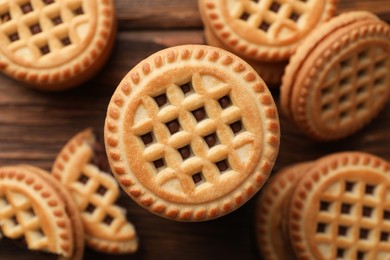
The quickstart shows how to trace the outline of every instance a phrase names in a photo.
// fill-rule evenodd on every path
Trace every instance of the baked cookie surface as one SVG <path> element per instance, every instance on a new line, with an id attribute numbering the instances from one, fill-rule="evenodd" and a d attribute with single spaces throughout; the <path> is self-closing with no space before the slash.
<path id="1" fill-rule="evenodd" d="M 113 2 L 109 0 L 100 1 L 90 0 L 83 1 L 77 0 L 34 0 L 26 1 L 8 0 L 0 2 L 0 69 L 7 75 L 43 90 L 60 90 L 75 86 L 88 79 L 100 69 L 108 57 L 115 37 L 115 19 Z"/>
<path id="2" fill-rule="evenodd" d="M 321 23 L 332 17 L 335 12 L 337 0 L 316 0 L 308 1 L 294 0 L 290 1 L 256 0 L 199 0 L 199 8 L 204 22 L 216 35 L 225 45 L 233 49 L 235 53 L 257 60 L 266 61 L 271 61 L 286 60 L 291 56 L 298 44 L 316 28 Z"/>
<path id="3" fill-rule="evenodd" d="M 385 105 L 390 95 L 390 27 L 372 14 L 365 12 L 353 12 L 343 14 L 326 23 L 316 32 L 309 36 L 303 45 L 299 47 L 286 69 L 281 88 L 281 103 L 284 113 L 289 117 L 307 134 L 316 139 L 325 140 L 340 139 L 355 132 L 372 120 Z"/>
<path id="4" fill-rule="evenodd" d="M 267 87 L 252 68 L 239 58 L 221 49 L 202 45 L 186 45 L 165 49 L 151 56 L 132 69 L 119 85 L 109 104 L 105 128 L 105 139 L 107 151 L 113 173 L 126 192 L 141 205 L 153 212 L 164 217 L 184 221 L 195 221 L 215 218 L 225 214 L 239 207 L 259 189 L 267 178 L 278 152 L 279 136 L 279 125 L 276 108 Z"/>
<path id="5" fill-rule="evenodd" d="M 390 164 L 382 159 L 366 153 L 348 152 L 335 154 L 319 159 L 311 169 L 300 179 L 292 196 L 287 220 L 290 239 L 298 259 L 388 259 L 390 255 Z"/>

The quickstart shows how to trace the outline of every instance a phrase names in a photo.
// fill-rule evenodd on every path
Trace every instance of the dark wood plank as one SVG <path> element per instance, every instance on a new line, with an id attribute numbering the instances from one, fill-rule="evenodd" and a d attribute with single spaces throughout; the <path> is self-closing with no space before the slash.
<path id="1" fill-rule="evenodd" d="M 142 1 L 116 0 L 117 15 L 119 20 L 119 27 L 122 29 L 132 29 L 139 30 L 143 29 L 170 28 L 200 28 L 203 26 L 199 15 L 197 0 L 144 0 Z M 363 10 L 373 12 L 377 14 L 383 19 L 390 22 L 390 5 L 388 0 L 358 0 L 339 0 L 339 12 L 355 10 Z"/>

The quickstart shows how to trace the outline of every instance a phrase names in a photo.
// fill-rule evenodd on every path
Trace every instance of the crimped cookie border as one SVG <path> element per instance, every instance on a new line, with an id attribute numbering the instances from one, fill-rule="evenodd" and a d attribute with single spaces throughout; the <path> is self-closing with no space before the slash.
<path id="1" fill-rule="evenodd" d="M 306 243 L 307 234 L 305 234 L 303 226 L 306 224 L 300 222 L 304 218 L 305 213 L 304 210 L 305 200 L 314 189 L 316 184 L 336 170 L 344 166 L 363 167 L 373 169 L 386 175 L 390 178 L 390 163 L 381 158 L 367 153 L 359 152 L 342 152 L 323 157 L 324 158 L 319 159 L 299 182 L 291 198 L 291 202 L 289 205 L 287 221 L 288 221 L 288 229 L 291 242 L 298 259 L 315 259 L 310 249 Z"/>
<path id="2" fill-rule="evenodd" d="M 312 90 L 315 83 L 318 79 L 319 74 L 323 71 L 331 56 L 337 55 L 338 51 L 344 46 L 349 45 L 350 43 L 362 38 L 373 36 L 377 37 L 390 38 L 390 26 L 380 21 L 373 20 L 371 24 L 356 28 L 346 35 L 341 38 L 336 39 L 328 50 L 322 54 L 312 66 L 310 70 L 306 72 L 305 81 L 300 85 L 298 103 L 297 109 L 292 111 L 292 115 L 293 119 L 302 130 L 310 136 L 316 139 L 325 140 L 338 139 L 349 135 L 360 129 L 375 117 L 384 106 L 388 97 L 384 97 L 383 103 L 376 110 L 370 109 L 371 115 L 370 117 L 365 118 L 365 121 L 356 122 L 353 127 L 346 129 L 343 135 L 335 136 L 330 136 L 320 131 L 313 124 L 311 119 L 308 114 L 309 94 Z M 301 69 L 300 73 L 304 73 Z"/>
<path id="3" fill-rule="evenodd" d="M 182 221 L 197 221 L 213 219 L 233 211 L 254 195 L 262 186 L 268 177 L 277 156 L 279 145 L 279 123 L 277 110 L 271 94 L 265 84 L 252 68 L 245 62 L 233 54 L 218 48 L 201 45 L 184 45 L 166 49 L 154 54 L 140 63 L 127 74 L 117 88 L 111 99 L 108 107 L 104 130 L 106 149 L 112 171 L 122 187 L 137 203 L 156 214 L 170 219 Z M 255 172 L 250 176 L 235 190 L 216 201 L 194 206 L 172 203 L 158 197 L 142 185 L 132 174 L 126 163 L 123 150 L 118 131 L 119 126 L 126 109 L 126 101 L 133 90 L 155 70 L 159 70 L 166 65 L 170 65 L 177 62 L 190 64 L 191 61 L 217 64 L 226 68 L 229 72 L 236 75 L 248 83 L 248 90 L 257 95 L 258 100 L 264 109 L 260 110 L 263 122 L 264 133 L 262 158 L 260 159 L 259 166 L 260 171 Z"/>
<path id="4" fill-rule="evenodd" d="M 115 36 L 116 25 L 115 16 L 115 9 L 113 0 L 100 0 L 96 2 L 97 8 L 97 22 L 96 31 L 91 39 L 88 43 L 86 48 L 82 50 L 80 54 L 65 64 L 51 68 L 46 68 L 42 69 L 25 67 L 15 63 L 15 62 L 4 55 L 0 55 L 0 71 L 17 80 L 23 81 L 40 89 L 45 90 L 61 90 L 69 87 L 67 82 L 84 74 L 82 73 L 87 73 L 89 69 L 93 69 L 94 63 L 100 61 L 99 59 L 104 58 L 106 52 L 112 47 L 113 39 Z M 67 86 L 55 86 L 55 84 L 63 84 Z"/>
<path id="5" fill-rule="evenodd" d="M 70 239 L 73 239 L 70 220 L 65 210 L 65 203 L 61 200 L 60 196 L 48 182 L 40 176 L 36 174 L 32 174 L 32 172 L 22 166 L 6 166 L 4 167 L 0 167 L 0 180 L 7 179 L 13 182 L 18 186 L 23 186 L 40 196 L 46 204 L 42 206 L 49 208 L 48 212 L 51 212 L 51 218 L 61 232 L 58 235 L 58 244 L 61 249 L 66 255 L 71 256 L 73 252 L 73 244 Z M 58 206 L 60 205 L 64 205 L 64 207 Z"/>
<path id="6" fill-rule="evenodd" d="M 300 68 L 307 58 L 322 40 L 334 31 L 357 21 L 372 19 L 379 20 L 374 14 L 364 11 L 355 11 L 353 12 L 346 12 L 335 17 L 325 23 L 309 36 L 305 40 L 297 49 L 295 54 L 291 58 L 289 64 L 286 66 L 282 81 L 280 97 L 280 102 L 282 111 L 286 116 L 291 117 L 291 98 L 295 82 Z"/>
<path id="7" fill-rule="evenodd" d="M 281 193 L 286 193 L 286 189 L 290 189 L 293 188 L 299 179 L 304 176 L 304 172 L 299 175 L 297 171 L 305 169 L 305 173 L 313 165 L 313 161 L 307 161 L 288 166 L 280 170 L 273 175 L 262 191 L 256 202 L 255 215 L 255 231 L 257 247 L 260 252 L 262 257 L 269 260 L 279 260 L 278 255 L 275 251 L 268 229 L 272 221 L 269 215 L 278 199 L 277 199 Z M 286 202 L 289 200 L 286 197 Z"/>
<path id="8" fill-rule="evenodd" d="M 249 58 L 253 58 L 257 60 L 270 61 L 274 61 L 287 60 L 294 52 L 298 45 L 302 40 L 302 39 L 290 45 L 282 47 L 278 46 L 273 48 L 270 46 L 263 46 L 252 43 L 236 35 L 226 23 L 218 7 L 220 0 L 199 0 L 199 8 L 204 22 L 217 36 L 224 43 L 235 51 Z M 338 2 L 338 0 L 324 0 L 327 2 L 323 13 L 319 20 L 318 25 L 330 19 L 335 14 Z"/>
<path id="9" fill-rule="evenodd" d="M 57 156 L 52 168 L 52 173 L 55 178 L 61 183 L 61 175 L 64 174 L 65 166 L 74 155 L 80 146 L 81 146 L 86 142 L 92 146 L 96 142 L 96 138 L 92 128 L 88 128 L 79 132 L 68 141 Z M 131 240 L 123 241 L 106 240 L 99 238 L 93 236 L 85 232 L 86 244 L 93 249 L 101 252 L 119 254 L 134 253 L 138 248 L 138 240 L 136 231 L 134 226 L 124 215 L 124 217 L 127 222 L 127 224 L 132 226 L 134 230 L 134 234 L 128 234 Z"/>

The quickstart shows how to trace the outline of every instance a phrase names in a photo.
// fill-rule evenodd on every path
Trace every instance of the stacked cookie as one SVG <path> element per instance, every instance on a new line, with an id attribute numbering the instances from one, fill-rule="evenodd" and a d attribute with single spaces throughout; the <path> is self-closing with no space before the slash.
<path id="1" fill-rule="evenodd" d="M 326 156 L 314 162 L 303 163 L 286 168 L 275 175 L 258 198 L 256 211 L 257 243 L 261 253 L 266 259 L 388 259 L 390 255 L 390 163 L 373 155 L 356 152 L 345 152 Z"/>
<path id="2" fill-rule="evenodd" d="M 205 33 L 208 44 L 228 50 L 238 55 L 243 58 L 254 67 L 261 77 L 269 84 L 280 84 L 284 69 L 287 64 L 289 59 L 296 49 L 305 39 L 311 32 L 315 31 L 320 24 L 330 19 L 335 13 L 337 1 L 335 0 L 292 1 L 256 0 L 222 1 L 224 0 L 199 0 L 199 8 L 203 22 L 205 26 Z"/>
<path id="3" fill-rule="evenodd" d="M 23 241 L 30 250 L 45 252 L 48 256 L 53 255 L 65 259 L 82 259 L 85 244 L 97 251 L 113 254 L 123 254 L 135 252 L 139 246 L 134 226 L 126 218 L 126 210 L 118 206 L 116 202 L 119 197 L 119 188 L 114 178 L 106 172 L 108 165 L 104 150 L 100 148 L 91 130 L 88 129 L 78 134 L 67 143 L 59 154 L 53 166 L 52 174 L 28 165 L 0 167 L 0 230 L 4 237 L 15 240 Z"/>

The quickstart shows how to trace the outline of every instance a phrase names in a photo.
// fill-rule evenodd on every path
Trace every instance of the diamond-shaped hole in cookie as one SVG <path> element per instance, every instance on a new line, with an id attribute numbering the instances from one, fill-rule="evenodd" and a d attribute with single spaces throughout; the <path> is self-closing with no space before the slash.
<path id="1" fill-rule="evenodd" d="M 44 45 L 40 47 L 39 48 L 40 51 L 42 55 L 45 55 L 50 53 L 50 48 L 47 44 L 45 45 Z"/>
<path id="2" fill-rule="evenodd" d="M 217 135 L 215 134 L 217 133 L 213 133 L 203 137 L 205 141 L 209 147 L 210 148 L 214 147 L 216 145 L 220 144 L 220 141 Z"/>
<path id="3" fill-rule="evenodd" d="M 42 32 L 42 31 L 41 27 L 39 23 L 36 23 L 34 24 L 29 27 L 31 34 L 37 34 L 41 32 Z"/>
<path id="4" fill-rule="evenodd" d="M 154 161 L 153 162 L 154 165 L 157 171 L 158 172 L 162 170 L 164 168 L 166 164 L 165 165 L 165 160 L 163 158 L 159 158 L 161 159 L 158 159 Z"/>
<path id="5" fill-rule="evenodd" d="M 322 105 L 322 111 L 325 112 L 330 110 L 332 106 L 332 103 L 326 103 Z"/>
<path id="6" fill-rule="evenodd" d="M 366 253 L 362 251 L 358 251 L 357 254 L 357 258 L 355 259 L 360 260 L 364 260 L 365 258 Z"/>
<path id="7" fill-rule="evenodd" d="M 355 182 L 351 182 L 347 181 L 345 183 L 345 191 L 350 193 L 354 192 L 355 186 L 356 188 L 356 184 Z"/>
<path id="8" fill-rule="evenodd" d="M 347 111 L 342 111 L 340 114 L 340 119 L 343 120 L 348 118 L 349 112 L 350 111 L 345 110 Z"/>
<path id="9" fill-rule="evenodd" d="M 60 15 L 59 15 L 57 16 L 56 16 L 52 18 L 51 19 L 52 22 L 55 26 L 63 23 L 63 21 Z"/>
<path id="10" fill-rule="evenodd" d="M 26 210 L 25 209 L 25 214 L 26 212 L 29 216 L 29 217 L 33 218 L 32 217 L 36 216 L 34 209 L 31 207 L 29 208 Z"/>
<path id="11" fill-rule="evenodd" d="M 336 254 L 337 258 L 343 258 L 345 254 L 345 249 L 341 248 L 337 248 Z"/>
<path id="12" fill-rule="evenodd" d="M 184 95 L 188 95 L 194 92 L 192 84 L 192 82 L 190 81 L 182 85 L 180 85 L 180 87 Z"/>
<path id="13" fill-rule="evenodd" d="M 348 236 L 349 227 L 345 226 L 339 226 L 338 229 L 338 235 L 341 236 Z"/>
<path id="14" fill-rule="evenodd" d="M 46 5 L 50 5 L 50 4 L 54 3 L 54 0 L 43 0 L 43 1 Z"/>
<path id="15" fill-rule="evenodd" d="M 359 238 L 365 240 L 367 240 L 370 234 L 370 230 L 365 228 L 361 228 L 359 231 Z"/>
<path id="16" fill-rule="evenodd" d="M 140 136 L 145 146 L 147 146 L 153 143 L 154 143 L 155 138 L 154 137 L 153 132 L 149 132 L 145 134 Z"/>
<path id="17" fill-rule="evenodd" d="M 203 172 L 198 172 L 192 175 L 192 179 L 195 185 L 197 186 L 205 182 L 205 179 L 202 173 Z"/>
<path id="18" fill-rule="evenodd" d="M 328 86 L 322 89 L 321 90 L 321 95 L 324 97 L 330 94 L 331 94 L 332 90 L 332 87 L 330 86 Z"/>
<path id="19" fill-rule="evenodd" d="M 234 122 L 229 125 L 233 133 L 234 134 L 236 135 L 245 130 L 242 124 L 241 120 L 237 120 L 239 121 Z"/>
<path id="20" fill-rule="evenodd" d="M 365 190 L 365 194 L 368 195 L 374 195 L 376 187 L 375 185 L 367 184 L 366 183 Z"/>
<path id="21" fill-rule="evenodd" d="M 364 67 L 363 69 L 360 69 L 357 74 L 358 77 L 361 78 L 366 76 L 367 75 L 367 71 Z"/>
<path id="22" fill-rule="evenodd" d="M 171 135 L 172 135 L 180 131 L 181 130 L 181 126 L 178 120 L 179 119 L 174 119 L 174 120 L 167 122 L 166 125 Z"/>
<path id="23" fill-rule="evenodd" d="M 105 215 L 105 217 L 103 219 L 103 223 L 107 225 L 111 225 L 111 223 L 112 223 L 114 219 L 113 217 L 109 215 Z"/>
<path id="24" fill-rule="evenodd" d="M 356 108 L 357 111 L 361 111 L 365 110 L 366 106 L 365 102 L 362 102 L 358 104 Z"/>
<path id="25" fill-rule="evenodd" d="M 159 95 L 154 97 L 154 99 L 158 106 L 159 107 L 161 108 L 162 107 L 165 105 L 170 104 L 168 99 L 165 93 Z"/>
<path id="26" fill-rule="evenodd" d="M 368 56 L 368 51 L 367 50 L 363 50 L 365 51 L 361 51 L 358 55 L 358 58 L 360 61 L 366 59 Z"/>
<path id="27" fill-rule="evenodd" d="M 316 233 L 326 233 L 326 232 L 328 225 L 324 223 L 321 223 L 321 222 L 317 224 Z"/>
<path id="28" fill-rule="evenodd" d="M 224 96 L 219 99 L 218 98 L 219 105 L 220 105 L 222 109 L 224 109 L 232 105 L 231 99 L 230 99 L 229 95 L 226 95 Z"/>
<path id="29" fill-rule="evenodd" d="M 222 173 L 223 173 L 229 170 L 230 168 L 230 166 L 227 160 L 225 159 L 223 160 L 222 160 L 218 162 L 215 163 L 217 167 L 221 174 Z"/>
<path id="30" fill-rule="evenodd" d="M 297 22 L 300 18 L 300 14 L 296 13 L 297 12 L 292 12 L 290 16 L 289 15 L 289 19 L 295 22 Z"/>
<path id="31" fill-rule="evenodd" d="M 181 156 L 183 160 L 185 160 L 193 156 L 193 152 L 190 146 L 191 145 L 186 145 L 186 146 L 179 148 L 178 151 Z"/>
<path id="32" fill-rule="evenodd" d="M 349 67 L 351 63 L 351 59 L 348 59 L 341 61 L 340 66 L 342 70 L 347 68 Z"/>
<path id="33" fill-rule="evenodd" d="M 45 237 L 45 234 L 43 230 L 41 229 L 43 228 L 38 227 L 34 232 L 41 238 Z"/>
<path id="34" fill-rule="evenodd" d="M 375 63 L 375 70 L 377 70 L 385 67 L 386 63 L 386 60 L 382 60 Z"/>
<path id="35" fill-rule="evenodd" d="M 85 212 L 87 212 L 91 214 L 95 211 L 96 207 L 96 206 L 90 203 L 89 203 L 85 209 Z"/>
<path id="36" fill-rule="evenodd" d="M 383 219 L 386 221 L 390 221 L 390 211 L 384 210 L 383 215 Z"/>
<path id="37" fill-rule="evenodd" d="M 268 32 L 269 28 L 270 28 L 271 24 L 265 21 L 263 21 L 259 26 L 258 28 L 263 31 L 266 32 Z"/>
<path id="38" fill-rule="evenodd" d="M 345 215 L 351 214 L 352 206 L 351 204 L 343 203 L 341 205 L 341 213 L 343 214 L 347 214 Z"/>
<path id="39" fill-rule="evenodd" d="M 30 2 L 26 2 L 28 3 L 25 3 L 21 5 L 20 6 L 21 9 L 24 14 L 31 12 L 34 10 Z"/>
<path id="40" fill-rule="evenodd" d="M 9 33 L 8 37 L 10 41 L 10 42 L 14 42 L 19 40 L 20 38 L 18 32 L 15 32 L 10 34 Z"/>
<path id="41" fill-rule="evenodd" d="M 12 216 L 12 218 L 10 218 L 12 222 L 15 226 L 19 225 L 19 223 L 16 217 L 16 215 Z"/>
<path id="42" fill-rule="evenodd" d="M 389 238 L 390 236 L 389 232 L 386 232 L 382 231 L 380 235 L 380 241 L 385 242 L 389 242 Z"/>
<path id="43" fill-rule="evenodd" d="M 80 6 L 74 9 L 73 10 L 74 15 L 80 15 L 84 14 L 84 10 L 83 10 L 82 6 Z"/>
<path id="44" fill-rule="evenodd" d="M 358 87 L 356 92 L 357 96 L 361 96 L 362 95 L 368 91 L 368 87 L 364 85 L 362 86 L 360 86 Z"/>
<path id="45" fill-rule="evenodd" d="M 97 193 L 102 196 L 104 196 L 108 189 L 104 186 L 103 185 L 99 185 L 99 186 L 96 192 Z"/>
<path id="46" fill-rule="evenodd" d="M 339 99 L 339 103 L 343 103 L 349 100 L 349 95 L 347 94 L 342 95 Z"/>
<path id="47" fill-rule="evenodd" d="M 5 23 L 11 20 L 12 18 L 10 12 L 4 12 L 6 13 L 2 13 L 0 16 L 0 19 L 1 23 Z"/>
<path id="48" fill-rule="evenodd" d="M 362 216 L 364 217 L 371 218 L 373 213 L 373 209 L 374 210 L 372 207 L 364 206 L 363 205 L 362 212 Z"/>
<path id="49" fill-rule="evenodd" d="M 375 79 L 374 83 L 374 87 L 378 87 L 382 86 L 385 82 L 385 78 L 384 77 L 380 77 L 380 78 Z"/>
<path id="50" fill-rule="evenodd" d="M 244 11 L 240 17 L 239 19 L 244 20 L 242 21 L 247 21 L 249 19 L 250 15 L 249 13 Z"/>
<path id="51" fill-rule="evenodd" d="M 340 83 L 340 87 L 342 88 L 348 85 L 349 85 L 350 81 L 350 78 L 348 77 L 344 77 L 346 78 L 341 79 Z"/>
<path id="52" fill-rule="evenodd" d="M 270 7 L 270 10 L 276 13 L 278 12 L 281 6 L 281 4 L 277 2 L 273 2 Z"/>
<path id="53" fill-rule="evenodd" d="M 320 206 L 320 211 L 323 211 L 328 212 L 330 208 L 331 203 L 326 201 L 320 201 L 320 205 L 319 208 Z"/>
<path id="54" fill-rule="evenodd" d="M 205 107 L 201 107 L 201 108 L 196 109 L 192 111 L 192 113 L 195 118 L 197 122 L 199 122 L 207 118 L 208 118 L 208 116 L 204 108 Z"/>
<path id="55" fill-rule="evenodd" d="M 81 174 L 78 180 L 78 182 L 79 182 L 83 184 L 87 184 L 88 180 L 89 182 L 89 177 L 83 174 L 82 175 Z"/>
<path id="56" fill-rule="evenodd" d="M 71 39 L 67 36 L 63 38 L 62 37 L 61 42 L 64 47 L 72 44 Z"/>

